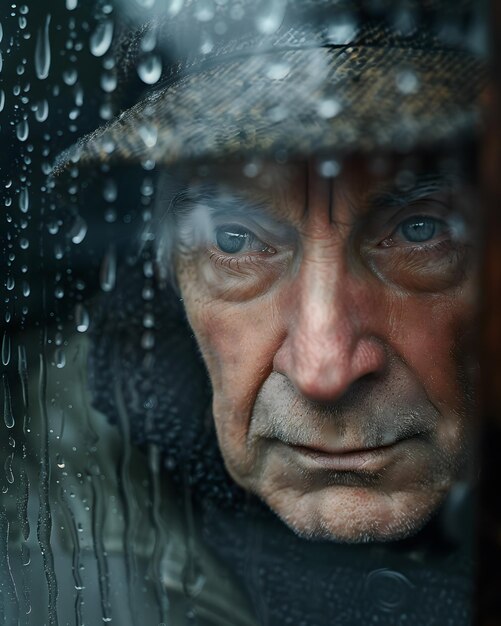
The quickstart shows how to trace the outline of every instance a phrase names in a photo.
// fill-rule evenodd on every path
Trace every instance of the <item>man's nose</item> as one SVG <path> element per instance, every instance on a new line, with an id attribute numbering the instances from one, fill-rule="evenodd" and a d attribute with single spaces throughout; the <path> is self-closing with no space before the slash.
<path id="1" fill-rule="evenodd" d="M 349 272 L 332 264 L 312 263 L 301 269 L 296 279 L 290 286 L 284 305 L 286 336 L 274 358 L 274 369 L 289 378 L 299 392 L 310 400 L 327 403 L 334 402 L 347 392 L 350 387 L 368 375 L 378 375 L 384 370 L 386 359 L 384 345 L 377 333 L 378 319 L 382 312 L 371 289 L 359 278 L 352 277 Z"/>

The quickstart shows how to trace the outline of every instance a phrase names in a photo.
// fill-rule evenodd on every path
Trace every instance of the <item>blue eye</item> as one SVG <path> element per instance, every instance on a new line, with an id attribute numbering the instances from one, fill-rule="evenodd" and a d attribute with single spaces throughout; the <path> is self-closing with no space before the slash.
<path id="1" fill-rule="evenodd" d="M 436 218 L 424 216 L 414 216 L 401 223 L 398 229 L 399 233 L 409 242 L 416 243 L 423 243 L 431 240 L 444 232 L 446 225 L 442 220 Z"/>
<path id="2" fill-rule="evenodd" d="M 226 225 L 228 226 L 223 226 L 217 229 L 216 234 L 216 244 L 221 251 L 227 254 L 236 254 L 242 251 L 252 236 L 248 230 L 238 225 Z"/>

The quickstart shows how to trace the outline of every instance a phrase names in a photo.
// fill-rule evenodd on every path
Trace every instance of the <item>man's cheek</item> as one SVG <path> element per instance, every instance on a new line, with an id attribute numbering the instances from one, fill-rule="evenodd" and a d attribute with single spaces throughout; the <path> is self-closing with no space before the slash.
<path id="1" fill-rule="evenodd" d="M 467 298 L 444 298 L 433 302 L 409 303 L 402 311 L 402 318 L 398 325 L 399 331 L 395 340 L 399 346 L 398 351 L 415 375 L 420 380 L 429 398 L 442 414 L 447 415 L 452 411 L 464 412 L 464 401 L 468 391 L 465 387 L 464 364 L 472 359 L 473 347 L 471 340 L 475 316 L 475 310 Z"/>

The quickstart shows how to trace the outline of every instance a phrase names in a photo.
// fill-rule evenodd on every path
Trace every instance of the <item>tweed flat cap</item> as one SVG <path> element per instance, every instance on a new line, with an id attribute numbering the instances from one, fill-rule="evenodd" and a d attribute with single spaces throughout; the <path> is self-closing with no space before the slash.
<path id="1" fill-rule="evenodd" d="M 488 81 L 484 59 L 475 52 L 472 34 L 479 3 L 466 0 L 429 0 L 392 2 L 388 0 L 317 0 L 257 2 L 248 0 L 177 0 L 153 9 L 149 19 L 118 43 L 121 94 L 136 93 L 138 84 L 144 88 L 137 99 L 116 118 L 84 138 L 59 157 L 54 169 L 56 175 L 72 163 L 87 165 L 98 162 L 150 162 L 164 166 L 189 162 L 246 159 L 254 157 L 291 157 L 325 153 L 385 149 L 405 150 L 444 141 L 471 129 L 478 123 L 480 96 Z"/>

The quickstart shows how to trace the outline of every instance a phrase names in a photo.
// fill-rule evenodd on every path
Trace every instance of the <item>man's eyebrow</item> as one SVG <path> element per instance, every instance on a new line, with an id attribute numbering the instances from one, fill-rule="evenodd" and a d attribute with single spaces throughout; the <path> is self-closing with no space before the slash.
<path id="1" fill-rule="evenodd" d="M 188 211 L 197 207 L 204 206 L 214 217 L 225 216 L 266 218 L 271 221 L 280 222 L 278 211 L 275 209 L 270 201 L 258 197 L 252 198 L 242 192 L 230 190 L 214 185 L 205 185 L 188 189 L 180 203 L 182 207 L 181 211 Z"/>
<path id="2" fill-rule="evenodd" d="M 451 193 L 458 184 L 458 179 L 457 175 L 445 172 L 439 173 L 421 173 L 414 176 L 408 184 L 398 184 L 398 182 L 383 185 L 370 194 L 368 201 L 369 208 L 379 209 L 384 208 L 399 208 L 428 197 L 434 194 L 443 193 Z"/>

